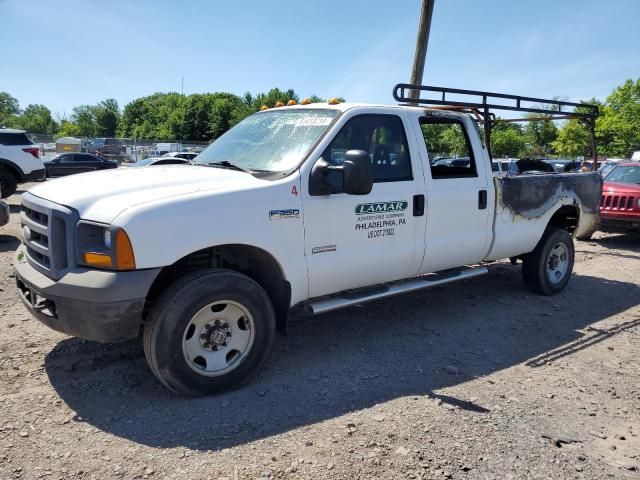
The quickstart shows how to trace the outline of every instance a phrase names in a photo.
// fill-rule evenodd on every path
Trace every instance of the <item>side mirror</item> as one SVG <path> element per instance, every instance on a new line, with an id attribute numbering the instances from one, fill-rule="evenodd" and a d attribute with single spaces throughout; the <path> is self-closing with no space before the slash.
<path id="1" fill-rule="evenodd" d="M 328 173 L 332 171 L 338 171 L 342 173 L 343 181 L 343 192 L 348 194 L 357 195 L 365 195 L 371 192 L 373 185 L 373 168 L 368 153 L 362 150 L 350 150 L 345 153 L 345 158 L 342 164 L 338 166 L 330 164 L 321 158 L 317 161 L 312 170 L 310 178 L 309 193 L 316 196 L 331 194 L 331 189 L 325 178 Z"/>

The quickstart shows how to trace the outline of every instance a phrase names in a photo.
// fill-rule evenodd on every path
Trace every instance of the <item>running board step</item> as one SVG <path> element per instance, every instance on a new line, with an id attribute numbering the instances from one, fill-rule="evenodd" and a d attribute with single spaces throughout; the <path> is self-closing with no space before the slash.
<path id="1" fill-rule="evenodd" d="M 337 296 L 327 297 L 311 301 L 305 305 L 305 310 L 312 315 L 324 313 L 346 307 L 392 296 L 464 280 L 488 273 L 488 269 L 484 267 L 476 267 L 460 270 L 448 270 L 413 278 L 408 280 L 377 286 L 370 288 L 346 292 Z"/>

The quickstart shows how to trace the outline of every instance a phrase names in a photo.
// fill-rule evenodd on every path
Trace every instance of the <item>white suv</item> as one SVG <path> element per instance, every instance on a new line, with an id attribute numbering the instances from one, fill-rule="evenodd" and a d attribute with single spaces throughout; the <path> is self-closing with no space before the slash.
<path id="1" fill-rule="evenodd" d="M 0 189 L 2 193 L 2 198 L 6 198 L 15 192 L 18 184 L 33 181 L 39 181 L 43 179 L 45 174 L 44 166 L 42 161 L 39 157 L 39 148 L 26 136 L 25 131 L 12 129 L 0 128 Z"/>

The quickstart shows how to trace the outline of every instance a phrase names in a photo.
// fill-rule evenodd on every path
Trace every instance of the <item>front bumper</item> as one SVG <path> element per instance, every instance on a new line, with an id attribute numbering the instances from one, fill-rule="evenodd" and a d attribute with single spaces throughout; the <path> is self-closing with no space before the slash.
<path id="1" fill-rule="evenodd" d="M 7 203 L 3 201 L 0 201 L 0 227 L 5 225 L 9 222 L 10 216 L 10 211 L 9 207 Z"/>
<path id="2" fill-rule="evenodd" d="M 609 233 L 619 233 L 636 232 L 640 231 L 640 216 L 633 219 L 624 218 L 608 217 L 603 216 L 600 221 L 598 230 Z"/>
<path id="3" fill-rule="evenodd" d="M 14 269 L 20 298 L 31 314 L 42 323 L 54 330 L 73 336 L 104 343 L 129 340 L 137 337 L 139 333 L 146 296 L 160 269 L 152 269 L 123 272 L 113 272 L 84 268 L 72 269 L 57 282 L 39 272 L 27 262 L 24 246 L 21 245 L 16 251 L 14 259 Z"/>

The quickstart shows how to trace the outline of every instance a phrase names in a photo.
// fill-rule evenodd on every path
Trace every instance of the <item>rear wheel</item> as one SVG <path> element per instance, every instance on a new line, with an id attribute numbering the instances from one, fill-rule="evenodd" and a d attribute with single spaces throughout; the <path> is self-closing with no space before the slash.
<path id="1" fill-rule="evenodd" d="M 211 269 L 192 273 L 176 281 L 165 293 L 150 313 L 149 320 L 144 329 L 144 350 L 149 365 L 154 374 L 167 388 L 182 395 L 195 396 L 216 393 L 239 385 L 247 381 L 257 371 L 269 352 L 275 332 L 275 317 L 271 303 L 265 291 L 254 281 L 245 275 L 232 271 Z"/>
<path id="2" fill-rule="evenodd" d="M 0 167 L 0 184 L 1 198 L 6 198 L 14 194 L 17 189 L 17 180 L 13 173 L 2 167 Z"/>
<path id="3" fill-rule="evenodd" d="M 530 290 L 545 295 L 552 295 L 560 292 L 565 288 L 571 276 L 574 263 L 574 246 L 572 237 L 566 230 L 549 227 L 535 249 L 524 257 L 522 270 L 525 283 Z"/>

